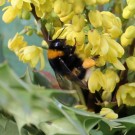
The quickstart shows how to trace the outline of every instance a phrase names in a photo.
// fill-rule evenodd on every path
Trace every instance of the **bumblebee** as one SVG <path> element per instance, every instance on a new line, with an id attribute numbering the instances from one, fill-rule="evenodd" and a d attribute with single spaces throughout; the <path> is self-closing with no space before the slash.
<path id="1" fill-rule="evenodd" d="M 54 39 L 56 40 L 52 40 L 50 46 L 49 44 L 48 55 L 48 59 L 51 66 L 55 72 L 56 73 L 56 77 L 58 77 L 58 75 L 63 77 L 63 76 L 79 85 L 81 88 L 86 89 L 87 89 L 87 87 L 86 83 L 82 81 L 85 76 L 86 72 L 86 69 L 84 65 L 84 61 L 76 54 L 75 53 L 76 45 L 72 46 L 70 45 L 66 45 L 65 40 L 66 39 Z"/>
<path id="2" fill-rule="evenodd" d="M 64 39 L 54 39 L 56 40 L 52 40 L 50 44 L 48 50 L 48 54 L 47 52 L 49 62 L 55 73 L 57 80 L 59 84 L 60 88 L 68 90 L 78 89 L 78 94 L 80 90 L 83 95 L 84 100 L 84 104 L 89 108 L 94 108 L 95 98 L 95 96 L 89 93 L 87 85 L 88 84 L 84 81 L 83 80 L 86 74 L 87 70 L 88 67 L 93 66 L 95 65 L 95 61 L 92 59 L 87 60 L 83 60 L 75 53 L 76 45 L 72 46 L 68 45 L 67 46 Z"/>

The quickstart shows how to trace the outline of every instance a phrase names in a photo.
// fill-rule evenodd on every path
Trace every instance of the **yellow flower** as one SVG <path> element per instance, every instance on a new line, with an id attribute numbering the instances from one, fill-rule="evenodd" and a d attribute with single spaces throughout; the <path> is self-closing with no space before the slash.
<path id="1" fill-rule="evenodd" d="M 95 28 L 103 26 L 102 25 L 102 18 L 101 13 L 97 10 L 91 10 L 88 15 L 89 19 L 91 23 Z"/>
<path id="2" fill-rule="evenodd" d="M 115 113 L 112 109 L 108 108 L 102 108 L 100 112 L 100 116 L 101 115 L 109 119 L 114 120 L 112 119 L 117 119 L 118 118 L 118 114 Z"/>
<path id="3" fill-rule="evenodd" d="M 8 48 L 16 53 L 17 56 L 19 51 L 19 50 L 24 47 L 27 46 L 27 42 L 24 41 L 24 37 L 20 35 L 17 33 L 14 37 L 14 38 L 9 40 L 8 43 Z"/>
<path id="4" fill-rule="evenodd" d="M 133 40 L 132 38 L 127 39 L 125 36 L 124 32 L 121 37 L 121 44 L 124 48 L 125 47 L 129 45 L 131 45 L 131 44 Z"/>
<path id="5" fill-rule="evenodd" d="M 107 34 L 100 34 L 97 30 L 93 30 L 88 32 L 88 38 L 89 44 L 91 47 L 91 55 L 100 55 L 101 58 L 102 56 L 102 60 L 104 64 L 104 61 L 112 63 L 115 67 L 121 70 L 124 70 L 125 69 L 123 65 L 118 60 L 118 58 L 121 58 L 123 56 L 124 52 L 124 50 L 120 44 L 118 43 Z M 96 63 L 98 64 L 96 65 L 102 65 L 100 64 Z M 98 62 L 100 62 L 99 60 Z"/>
<path id="6" fill-rule="evenodd" d="M 123 46 L 127 46 L 130 45 L 135 37 L 135 26 L 132 25 L 130 26 L 126 29 L 125 33 L 122 34 L 121 39 L 121 43 Z"/>
<path id="7" fill-rule="evenodd" d="M 128 57 L 126 60 L 126 63 L 129 69 L 135 71 L 135 57 L 134 56 L 130 56 L 132 57 Z"/>
<path id="8" fill-rule="evenodd" d="M 109 2 L 111 0 L 96 0 L 97 2 L 95 3 L 100 4 L 105 4 Z"/>
<path id="9" fill-rule="evenodd" d="M 72 19 L 72 24 L 68 24 L 66 25 L 65 23 L 65 28 L 63 32 L 63 28 L 60 29 L 54 34 L 53 39 L 57 38 L 58 37 L 64 39 L 66 39 L 66 44 L 71 45 L 75 45 L 75 41 L 76 41 L 76 45 L 82 45 L 84 44 L 85 34 L 83 30 L 84 24 L 85 24 L 84 21 L 84 17 L 81 15 L 75 15 Z M 75 24 L 77 23 L 75 22 L 81 22 L 79 23 Z M 59 34 L 61 33 L 60 37 Z"/>
<path id="10" fill-rule="evenodd" d="M 85 4 L 83 0 L 74 0 L 73 9 L 76 14 L 81 14 L 83 12 Z"/>
<path id="11" fill-rule="evenodd" d="M 135 26 L 132 25 L 128 27 L 125 32 L 125 37 L 128 38 L 126 39 L 135 38 Z"/>
<path id="12" fill-rule="evenodd" d="M 101 36 L 97 30 L 95 28 L 94 30 L 90 30 L 88 33 L 88 37 L 89 45 L 91 45 L 91 50 L 92 48 L 91 52 L 92 56 L 94 53 L 94 55 L 98 55 L 99 54 L 100 44 Z"/>
<path id="13" fill-rule="evenodd" d="M 125 7 L 123 10 L 123 15 L 122 13 L 123 18 L 127 19 L 131 17 L 135 14 L 135 11 L 131 11 L 129 8 L 130 7 Z"/>
<path id="14" fill-rule="evenodd" d="M 128 83 L 126 84 L 125 84 L 119 87 L 118 91 L 117 92 L 116 97 L 118 105 L 119 107 L 121 104 L 125 104 L 129 106 L 135 106 L 135 83 Z"/>
<path id="15" fill-rule="evenodd" d="M 102 16 L 102 21 L 103 27 L 105 31 L 106 32 L 113 38 L 117 38 L 121 35 L 122 31 L 122 24 L 120 18 L 116 17 L 115 15 L 110 12 L 104 11 L 101 12 Z"/>
<path id="16" fill-rule="evenodd" d="M 24 47 L 21 49 L 20 50 L 18 54 L 19 59 L 25 63 L 29 63 L 32 68 L 36 67 L 36 66 L 40 60 L 40 70 L 44 69 L 45 64 L 44 60 L 43 51 L 41 47 L 39 47 L 32 45 L 33 46 L 28 46 Z"/>
<path id="17" fill-rule="evenodd" d="M 72 19 L 73 15 L 75 14 L 73 10 L 72 11 L 73 7 L 73 4 L 72 4 L 67 1 L 60 0 L 56 0 L 54 3 L 53 8 L 54 6 L 54 11 L 59 17 L 62 22 L 66 22 Z"/>
<path id="18" fill-rule="evenodd" d="M 135 14 L 135 0 L 127 0 L 127 6 L 124 8 L 123 13 L 124 14 L 122 14 L 125 19 L 127 19 L 131 17 Z"/>
<path id="19" fill-rule="evenodd" d="M 23 9 L 27 11 L 31 11 L 32 9 L 30 3 L 32 2 L 29 0 L 10 0 L 11 4 L 11 6 L 8 6 L 3 9 L 4 10 L 6 10 L 5 13 L 4 13 L 2 18 L 5 23 L 9 23 L 13 21 L 17 16 L 17 15 L 21 14 L 21 13 Z"/>
<path id="20" fill-rule="evenodd" d="M 85 24 L 85 19 L 83 15 L 74 15 L 72 19 L 73 30 L 77 32 L 80 32 L 83 28 Z M 78 24 L 78 22 L 79 22 L 79 23 Z"/>
<path id="21" fill-rule="evenodd" d="M 100 87 L 105 87 L 106 83 L 106 79 L 102 72 L 99 70 L 97 70 L 93 72 L 90 77 L 88 81 L 88 87 L 91 93 L 95 93 L 95 91 L 98 91 L 102 88 Z"/>
<path id="22" fill-rule="evenodd" d="M 16 17 L 20 11 L 19 9 L 15 8 L 11 7 L 13 6 L 9 6 L 5 8 L 2 10 L 6 10 L 3 15 L 2 18 L 5 23 L 9 23 L 13 21 Z"/>
<path id="23" fill-rule="evenodd" d="M 35 7 L 36 14 L 38 17 L 42 17 L 46 14 L 44 13 L 50 13 L 52 11 L 53 7 L 52 8 L 53 5 L 51 0 L 45 0 L 39 1 L 35 0 L 37 1 L 33 0 L 33 3 Z"/>
<path id="24" fill-rule="evenodd" d="M 106 69 L 105 75 L 104 73 L 106 80 L 106 84 L 104 88 L 104 90 L 109 92 L 113 92 L 115 87 L 116 87 L 116 85 L 119 81 L 120 80 L 117 74 L 117 73 L 110 69 L 108 69 L 107 71 Z"/>

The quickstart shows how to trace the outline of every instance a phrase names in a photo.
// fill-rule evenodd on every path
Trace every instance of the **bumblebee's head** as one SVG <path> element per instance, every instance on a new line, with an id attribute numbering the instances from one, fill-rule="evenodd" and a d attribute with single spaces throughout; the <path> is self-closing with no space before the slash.
<path id="1" fill-rule="evenodd" d="M 52 41 L 49 47 L 49 49 L 56 50 L 63 50 L 63 49 L 65 45 L 65 40 L 63 39 L 56 39 Z"/>

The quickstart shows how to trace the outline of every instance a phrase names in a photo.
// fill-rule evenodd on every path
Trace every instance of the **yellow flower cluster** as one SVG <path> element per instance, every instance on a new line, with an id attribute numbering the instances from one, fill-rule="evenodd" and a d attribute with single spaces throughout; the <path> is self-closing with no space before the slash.
<path id="1" fill-rule="evenodd" d="M 9 23 L 13 21 L 17 16 L 17 15 L 21 14 L 22 10 L 23 9 L 27 11 L 31 11 L 30 0 L 19 0 L 21 1 L 15 0 L 11 0 L 9 1 L 11 4 L 11 6 L 8 6 L 3 9 L 4 11 L 5 9 L 5 11 L 2 18 L 4 22 Z"/>
<path id="2" fill-rule="evenodd" d="M 119 77 L 118 77 L 117 73 L 110 69 L 108 69 L 104 74 L 99 70 L 97 70 L 93 71 L 93 72 L 90 77 L 88 81 L 88 86 L 91 93 L 95 93 L 95 91 L 97 91 L 101 90 L 101 87 L 104 91 L 103 93 L 102 97 L 103 95 L 103 100 L 109 100 L 105 98 L 104 99 L 105 95 L 108 95 L 109 93 L 111 94 L 114 90 L 116 85 L 119 81 Z M 109 96 L 105 96 L 107 97 Z"/>
<path id="3" fill-rule="evenodd" d="M 105 116 L 103 117 L 107 118 L 111 120 L 116 119 L 118 118 L 118 114 L 115 113 L 112 109 L 108 108 L 102 108 L 100 112 L 100 115 Z"/>
<path id="4" fill-rule="evenodd" d="M 122 34 L 121 39 L 121 44 L 124 46 L 132 45 L 130 44 L 132 43 L 134 38 L 135 38 L 135 26 L 132 25 L 130 26 L 126 29 L 125 33 Z"/>
<path id="5" fill-rule="evenodd" d="M 116 95 L 118 106 L 122 105 L 120 104 L 125 104 L 129 106 L 135 106 L 135 83 L 129 83 L 125 84 L 121 86 L 120 87 L 117 92 L 117 95 Z"/>
<path id="6" fill-rule="evenodd" d="M 83 15 L 74 15 L 72 19 L 72 23 L 67 25 L 64 26 L 66 26 L 63 32 L 63 28 L 59 29 L 55 34 L 53 37 L 54 40 L 62 31 L 62 35 L 61 33 L 60 38 L 63 38 L 67 40 L 66 43 L 70 45 L 75 45 L 75 43 L 78 45 L 82 45 L 84 42 L 85 34 L 83 30 L 84 24 L 85 26 L 85 22 L 84 18 L 85 19 Z"/>
<path id="7" fill-rule="evenodd" d="M 123 12 L 123 16 L 126 20 L 127 19 L 133 16 L 134 14 L 135 16 L 135 0 L 127 0 L 127 5 L 124 9 Z"/>
<path id="8" fill-rule="evenodd" d="M 35 8 L 36 14 L 38 17 L 42 17 L 46 14 L 45 13 L 51 12 L 52 8 L 52 0 L 44 0 L 40 1 L 36 0 L 9 0 L 8 2 L 12 3 L 11 4 L 11 5 L 4 8 L 3 10 L 5 10 L 5 11 L 2 18 L 4 22 L 9 23 L 13 21 L 17 16 L 24 13 L 24 11 L 26 16 L 28 15 L 25 13 L 29 13 L 29 11 L 32 11 L 32 7 L 31 4 L 33 4 Z M 1 5 L 5 3 L 5 1 L 3 1 L 2 4 L 0 4 Z"/>
<path id="9" fill-rule="evenodd" d="M 108 0 L 65 0 L 67 1 L 63 0 L 56 0 L 54 3 L 54 11 L 59 17 L 61 21 L 66 23 L 67 22 L 73 19 L 72 18 L 72 17 L 77 14 L 81 14 L 83 11 L 86 5 L 91 5 L 100 4 L 104 4 L 110 1 Z"/>
<path id="10" fill-rule="evenodd" d="M 122 57 L 124 53 L 124 50 L 119 43 L 115 41 L 115 38 L 117 38 L 121 35 L 122 31 L 122 27 L 121 20 L 117 17 L 111 13 L 106 11 L 101 12 L 97 11 L 99 10 L 89 11 L 89 19 L 92 25 L 95 29 L 88 32 L 88 37 L 89 45 L 91 49 L 91 55 L 100 55 L 100 58 L 97 64 L 108 62 L 112 63 L 117 69 L 123 70 L 125 69 L 123 65 L 122 65 L 118 59 Z M 103 62 L 100 62 L 101 61 Z"/>
<path id="11" fill-rule="evenodd" d="M 43 69 L 45 65 L 44 60 L 43 51 L 41 47 L 37 47 L 33 45 L 32 46 L 28 46 L 27 44 L 28 43 L 24 41 L 24 37 L 20 35 L 17 33 L 14 37 L 14 38 L 9 40 L 8 44 L 8 48 L 14 52 L 19 58 L 19 59 L 25 63 L 31 64 L 29 65 L 33 68 L 36 67 L 36 66 L 40 60 L 40 70 L 42 70 Z"/>
<path id="12" fill-rule="evenodd" d="M 122 27 L 121 20 L 113 14 L 111 12 L 105 11 L 100 12 L 97 10 L 91 10 L 89 13 L 89 19 L 90 21 L 94 28 L 95 26 L 95 28 L 102 27 L 103 29 L 103 33 L 108 33 L 111 37 L 112 38 L 118 38 L 122 32 L 121 27 Z"/>

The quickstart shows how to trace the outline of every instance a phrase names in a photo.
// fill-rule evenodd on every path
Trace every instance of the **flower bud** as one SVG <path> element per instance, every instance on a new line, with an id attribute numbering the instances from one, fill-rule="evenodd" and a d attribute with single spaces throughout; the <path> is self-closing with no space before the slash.
<path id="1" fill-rule="evenodd" d="M 102 88 L 100 87 L 105 87 L 106 83 L 106 79 L 101 71 L 97 70 L 93 72 L 90 77 L 88 81 L 88 87 L 91 93 L 95 93 L 95 91 L 98 91 Z"/>
<path id="2" fill-rule="evenodd" d="M 135 83 L 128 83 L 126 84 L 125 84 L 119 87 L 118 91 L 117 92 L 116 97 L 118 105 L 119 107 L 121 104 L 125 104 L 129 106 L 135 106 Z"/>
<path id="3" fill-rule="evenodd" d="M 131 38 L 129 38 L 129 39 L 125 37 L 125 34 L 122 34 L 121 39 L 121 45 L 125 47 L 126 46 L 130 45 L 132 43 L 133 39 Z"/>
<path id="4" fill-rule="evenodd" d="M 85 4 L 83 0 L 75 0 L 74 3 L 74 7 L 73 5 L 74 8 L 73 9 L 76 14 L 79 14 L 83 12 Z"/>
<path id="5" fill-rule="evenodd" d="M 95 28 L 103 26 L 102 25 L 102 17 L 99 11 L 97 10 L 91 10 L 88 15 L 89 17 L 89 19 L 91 23 Z"/>
<path id="6" fill-rule="evenodd" d="M 19 50 L 22 48 L 27 46 L 27 42 L 24 41 L 24 37 L 20 35 L 17 33 L 14 37 L 14 38 L 9 40 L 8 43 L 8 48 L 13 51 L 14 51 L 15 54 L 18 55 Z"/>
<path id="7" fill-rule="evenodd" d="M 16 17 L 18 15 L 19 11 L 17 8 L 13 8 L 12 6 L 8 6 L 7 8 L 6 6 L 6 10 L 3 15 L 2 18 L 5 23 L 9 23 L 13 21 Z M 5 10 L 5 9 L 4 8 L 4 10 Z"/>
<path id="8" fill-rule="evenodd" d="M 123 13 L 122 14 L 123 18 L 127 19 L 131 17 L 132 17 L 135 12 L 135 11 L 131 11 L 128 6 L 123 9 Z"/>
<path id="9" fill-rule="evenodd" d="M 128 27 L 125 32 L 125 37 L 128 38 L 126 39 L 135 38 L 135 26 L 132 25 Z"/>
<path id="10" fill-rule="evenodd" d="M 135 10 L 135 0 L 129 0 L 128 2 L 127 0 L 128 7 L 130 11 L 131 11 Z"/>
<path id="11" fill-rule="evenodd" d="M 118 118 L 118 114 L 115 113 L 112 109 L 108 108 L 102 108 L 100 112 L 100 116 L 101 115 L 107 118 L 112 120 L 113 119 L 117 119 Z"/>
<path id="12" fill-rule="evenodd" d="M 132 57 L 128 57 L 126 60 L 126 63 L 129 69 L 135 71 L 135 57 L 134 56 L 130 56 Z"/>
<path id="13" fill-rule="evenodd" d="M 72 21 L 73 29 L 77 32 L 81 31 L 83 28 L 85 24 L 84 18 L 85 19 L 83 15 L 78 16 L 80 15 L 74 15 Z M 79 22 L 79 23 L 78 24 L 78 22 Z"/>
<path id="14" fill-rule="evenodd" d="M 93 45 L 91 46 L 99 46 L 100 44 L 101 37 L 99 33 L 95 28 L 94 30 L 90 30 L 88 33 L 88 39 L 90 43 L 91 44 Z"/>

